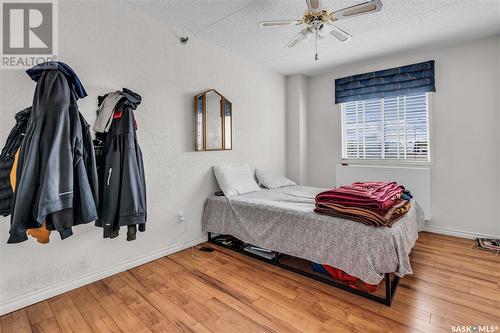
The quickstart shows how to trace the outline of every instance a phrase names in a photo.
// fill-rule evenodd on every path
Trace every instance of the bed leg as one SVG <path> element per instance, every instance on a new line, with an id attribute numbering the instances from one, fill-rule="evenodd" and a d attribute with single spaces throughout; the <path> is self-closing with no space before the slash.
<path id="1" fill-rule="evenodd" d="M 391 277 L 390 273 L 385 273 L 385 288 L 386 292 L 385 299 L 385 305 L 390 306 L 392 302 L 392 298 L 393 294 L 392 290 Z"/>
<path id="2" fill-rule="evenodd" d="M 396 275 L 394 273 L 394 278 L 392 282 L 391 281 L 391 274 L 389 273 L 385 273 L 385 283 L 386 289 L 385 302 L 384 302 L 386 306 L 391 306 L 396 289 L 399 283 L 400 278 Z"/>

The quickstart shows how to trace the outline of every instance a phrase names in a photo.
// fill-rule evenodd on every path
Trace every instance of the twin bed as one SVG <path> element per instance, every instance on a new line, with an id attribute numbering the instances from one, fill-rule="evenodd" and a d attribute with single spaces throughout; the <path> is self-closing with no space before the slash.
<path id="1" fill-rule="evenodd" d="M 383 297 L 351 288 L 341 283 L 322 278 L 319 275 L 292 267 L 279 258 L 272 263 L 347 290 L 390 306 L 399 277 L 412 273 L 409 257 L 410 252 L 424 223 L 424 214 L 416 202 L 412 202 L 411 210 L 390 228 L 378 228 L 344 219 L 321 215 L 314 212 L 314 197 L 326 189 L 301 186 L 287 186 L 273 189 L 265 189 L 249 193 L 227 197 L 223 196 L 211 196 L 206 201 L 202 218 L 202 230 L 209 233 L 209 239 L 213 241 L 213 234 L 231 235 L 244 242 L 275 251 L 279 253 L 313 262 L 330 265 L 358 278 L 366 283 L 377 285 L 385 278 L 385 296 Z M 391 272 L 394 276 L 391 282 Z"/>

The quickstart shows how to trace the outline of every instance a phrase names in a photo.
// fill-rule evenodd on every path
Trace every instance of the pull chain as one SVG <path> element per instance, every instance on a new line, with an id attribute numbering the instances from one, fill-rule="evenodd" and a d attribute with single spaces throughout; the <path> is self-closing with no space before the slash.
<path id="1" fill-rule="evenodd" d="M 316 28 L 315 31 L 315 59 L 317 62 L 318 58 L 318 28 Z"/>

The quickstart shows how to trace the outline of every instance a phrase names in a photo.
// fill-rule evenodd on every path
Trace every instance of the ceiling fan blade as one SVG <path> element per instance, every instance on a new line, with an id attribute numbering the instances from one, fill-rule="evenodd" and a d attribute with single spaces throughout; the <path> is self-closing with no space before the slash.
<path id="1" fill-rule="evenodd" d="M 298 25 L 302 23 L 302 21 L 300 20 L 275 20 L 273 21 L 263 21 L 259 23 L 259 26 L 262 27 L 276 27 L 292 25 Z"/>
<path id="2" fill-rule="evenodd" d="M 306 0 L 307 6 L 309 11 L 312 12 L 320 12 L 321 10 L 321 4 L 320 0 Z"/>
<path id="3" fill-rule="evenodd" d="M 343 30 L 337 27 L 333 26 L 331 26 L 329 30 L 330 35 L 331 35 L 337 39 L 341 42 L 345 42 L 349 41 L 352 37 L 352 36 Z"/>
<path id="4" fill-rule="evenodd" d="M 381 0 L 373 0 L 349 7 L 333 12 L 333 20 L 339 20 L 357 16 L 367 14 L 374 13 L 380 11 L 382 7 L 382 3 Z"/>
<path id="5" fill-rule="evenodd" d="M 312 32 L 309 28 L 305 28 L 294 36 L 285 46 L 291 48 L 297 45 L 303 41 L 307 40 L 312 34 Z"/>

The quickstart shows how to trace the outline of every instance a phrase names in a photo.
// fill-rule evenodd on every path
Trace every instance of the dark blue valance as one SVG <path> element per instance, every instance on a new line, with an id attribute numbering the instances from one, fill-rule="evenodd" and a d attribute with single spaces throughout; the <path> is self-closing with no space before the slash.
<path id="1" fill-rule="evenodd" d="M 430 61 L 389 69 L 362 74 L 341 78 L 335 80 L 335 102 L 336 104 L 354 101 L 365 100 L 406 95 L 424 92 L 436 91 L 435 84 L 435 79 L 434 60 Z"/>

